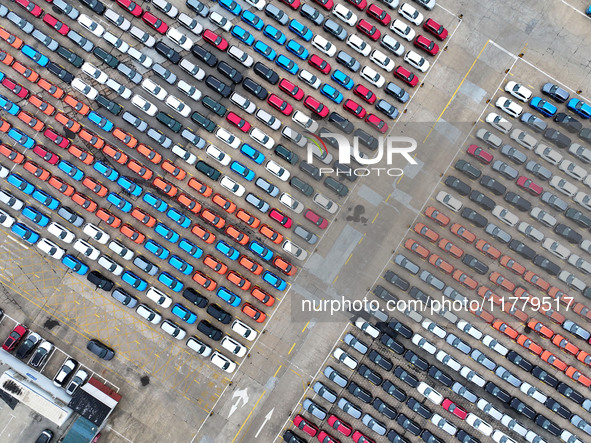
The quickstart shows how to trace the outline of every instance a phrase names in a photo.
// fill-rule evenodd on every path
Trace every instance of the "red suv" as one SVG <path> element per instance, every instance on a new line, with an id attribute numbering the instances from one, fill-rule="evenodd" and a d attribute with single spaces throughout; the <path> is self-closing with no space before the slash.
<path id="1" fill-rule="evenodd" d="M 288 103 L 284 100 L 274 94 L 270 94 L 267 101 L 272 107 L 278 110 L 283 114 L 287 116 L 291 115 L 293 111 L 293 107 Z"/>
<path id="2" fill-rule="evenodd" d="M 391 21 L 391 17 L 385 10 L 372 3 L 366 11 L 366 13 L 368 16 L 373 18 L 385 26 L 389 25 Z"/>
<path id="3" fill-rule="evenodd" d="M 394 76 L 398 78 L 404 82 L 412 87 L 414 87 L 418 84 L 419 80 L 419 78 L 415 75 L 403 67 L 402 66 L 398 66 L 395 70 L 394 72 Z"/>
<path id="4" fill-rule="evenodd" d="M 448 31 L 442 26 L 433 19 L 430 18 L 425 21 L 423 25 L 423 29 L 428 32 L 435 36 L 439 40 L 445 40 L 448 35 Z"/>
<path id="5" fill-rule="evenodd" d="M 376 95 L 370 90 L 368 88 L 361 84 L 357 84 L 353 90 L 354 94 L 369 104 L 371 104 L 375 103 L 376 99 Z"/>
<path id="6" fill-rule="evenodd" d="M 5 351 L 9 352 L 15 349 L 15 348 L 22 339 L 29 329 L 25 325 L 18 324 L 9 335 L 4 342 L 2 347 Z"/>
<path id="7" fill-rule="evenodd" d="M 354 101 L 350 99 L 347 99 L 343 105 L 343 108 L 356 117 L 360 119 L 364 118 L 365 117 L 367 113 L 365 109 L 360 105 Z"/>
<path id="8" fill-rule="evenodd" d="M 321 229 L 325 229 L 328 225 L 328 221 L 317 214 L 313 211 L 309 209 L 305 212 L 304 217 L 309 220 Z"/>
<path id="9" fill-rule="evenodd" d="M 245 133 L 249 131 L 251 127 L 250 123 L 243 119 L 239 116 L 233 112 L 229 112 L 226 116 L 226 120 L 230 123 L 235 126 L 243 132 L 245 132 Z"/>
<path id="10" fill-rule="evenodd" d="M 287 79 L 282 79 L 279 83 L 279 88 L 297 100 L 300 101 L 304 98 L 304 93 L 302 89 L 295 85 Z"/>
<path id="11" fill-rule="evenodd" d="M 117 4 L 129 12 L 136 17 L 140 17 L 143 13 L 143 9 L 138 5 L 134 2 L 130 0 L 116 0 Z"/>
<path id="12" fill-rule="evenodd" d="M 418 35 L 414 41 L 414 46 L 419 48 L 431 55 L 436 55 L 439 50 L 439 46 L 433 42 L 433 41 L 422 35 Z"/>
<path id="13" fill-rule="evenodd" d="M 315 98 L 311 96 L 307 96 L 304 102 L 304 106 L 313 112 L 321 118 L 326 118 L 329 114 L 329 108 Z"/>
<path id="14" fill-rule="evenodd" d="M 146 11 L 142 14 L 142 19 L 146 24 L 159 33 L 164 35 L 169 28 L 167 24 L 157 17 L 151 13 Z"/>
<path id="15" fill-rule="evenodd" d="M 228 41 L 214 32 L 206 28 L 202 35 L 204 40 L 208 43 L 214 46 L 221 51 L 225 51 L 229 46 Z"/>
<path id="16" fill-rule="evenodd" d="M 313 54 L 308 60 L 308 64 L 324 74 L 328 74 L 329 73 L 331 69 L 331 65 L 326 61 L 322 58 L 315 54 Z"/>
<path id="17" fill-rule="evenodd" d="M 377 27 L 373 25 L 364 19 L 360 19 L 357 24 L 356 27 L 359 31 L 371 39 L 371 40 L 376 41 L 380 38 L 381 34 Z"/>

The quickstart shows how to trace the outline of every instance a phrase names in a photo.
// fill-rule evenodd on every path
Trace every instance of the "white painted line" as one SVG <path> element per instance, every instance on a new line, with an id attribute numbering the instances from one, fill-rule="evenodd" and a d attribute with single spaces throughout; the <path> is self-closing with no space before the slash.
<path id="1" fill-rule="evenodd" d="M 570 4 L 564 0 L 561 0 L 561 2 L 569 7 L 581 15 L 589 19 L 589 18 L 586 14 L 576 7 Z"/>
<path id="2" fill-rule="evenodd" d="M 9 425 L 11 421 L 12 421 L 14 417 L 15 419 L 15 415 L 11 414 L 9 421 L 6 424 L 0 433 L 0 436 L 3 435 L 6 429 Z"/>
<path id="3" fill-rule="evenodd" d="M 458 15 L 454 13 L 446 8 L 442 6 L 441 5 L 438 0 L 435 6 L 438 7 L 453 16 L 457 17 Z"/>
<path id="4" fill-rule="evenodd" d="M 114 429 L 109 425 L 107 425 L 106 424 L 105 429 L 114 433 L 125 440 L 130 443 L 133 443 L 133 441 L 129 439 Z"/>
<path id="5" fill-rule="evenodd" d="M 30 249 L 22 243 L 22 242 L 7 234 L 6 237 L 8 238 L 25 249 L 29 250 L 27 249 Z"/>

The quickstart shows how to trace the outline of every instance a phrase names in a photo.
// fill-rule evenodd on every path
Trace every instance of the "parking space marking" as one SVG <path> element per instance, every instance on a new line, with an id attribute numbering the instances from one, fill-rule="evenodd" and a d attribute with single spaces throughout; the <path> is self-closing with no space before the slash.
<path id="1" fill-rule="evenodd" d="M 231 443 L 234 443 L 241 432 L 246 423 L 248 422 L 252 414 L 257 407 L 260 401 L 263 397 L 266 392 L 266 390 L 264 390 L 256 402 L 244 421 L 240 427 L 237 433 L 232 440 Z"/>
<path id="2" fill-rule="evenodd" d="M 297 342 L 294 342 L 290 349 L 289 350 L 287 354 L 288 355 L 290 355 L 295 346 Z"/>
<path id="3" fill-rule="evenodd" d="M 576 7 L 570 4 L 566 1 L 565 0 L 561 0 L 561 2 L 578 13 L 579 14 L 587 18 L 588 19 L 590 19 L 590 17 L 586 15 L 586 14 Z"/>

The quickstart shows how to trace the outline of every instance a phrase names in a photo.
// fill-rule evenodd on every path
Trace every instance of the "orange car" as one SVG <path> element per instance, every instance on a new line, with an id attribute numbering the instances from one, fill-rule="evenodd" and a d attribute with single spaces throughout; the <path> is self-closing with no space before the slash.
<path id="1" fill-rule="evenodd" d="M 5 120 L 1 118 L 0 119 L 0 132 L 6 133 L 11 129 L 11 125 Z"/>
<path id="2" fill-rule="evenodd" d="M 577 359 L 587 365 L 591 365 L 591 355 L 588 353 L 582 350 L 577 354 Z"/>
<path id="3" fill-rule="evenodd" d="M 232 225 L 228 225 L 225 230 L 225 233 L 235 241 L 240 244 L 242 245 L 246 245 L 249 241 L 249 236 L 244 233 Z"/>
<path id="4" fill-rule="evenodd" d="M 24 169 L 33 175 L 37 178 L 43 181 L 47 181 L 51 175 L 49 172 L 35 163 L 29 160 L 28 160 L 23 164 Z"/>
<path id="5" fill-rule="evenodd" d="M 576 303 L 572 308 L 575 313 L 588 321 L 591 321 L 591 310 L 585 305 L 581 303 Z"/>
<path id="6" fill-rule="evenodd" d="M 194 189 L 205 197 L 207 197 L 211 196 L 212 192 L 212 188 L 202 183 L 196 179 L 195 178 L 191 178 L 188 183 L 189 186 Z"/>
<path id="7" fill-rule="evenodd" d="M 95 212 L 98 206 L 95 202 L 83 194 L 78 192 L 76 192 L 71 196 L 72 201 L 91 213 Z"/>
<path id="8" fill-rule="evenodd" d="M 514 294 L 518 299 L 525 300 L 538 299 L 530 293 L 523 287 L 519 286 L 514 289 Z"/>
<path id="9" fill-rule="evenodd" d="M 240 275 L 238 272 L 234 271 L 230 271 L 226 276 L 227 280 L 229 281 L 238 287 L 243 290 L 248 290 L 251 286 L 251 282 Z"/>
<path id="10" fill-rule="evenodd" d="M 54 114 L 55 112 L 55 107 L 52 105 L 46 102 L 40 98 L 36 95 L 32 94 L 34 95 L 29 96 L 28 100 L 30 104 L 31 104 L 38 109 L 43 113 L 46 115 L 50 116 Z"/>
<path id="11" fill-rule="evenodd" d="M 43 78 L 39 78 L 38 84 L 42 89 L 46 91 L 55 98 L 59 100 L 61 100 L 64 94 L 64 93 L 63 89 L 62 89 L 50 82 Z"/>
<path id="12" fill-rule="evenodd" d="M 495 271 L 496 272 L 492 272 L 489 276 L 489 281 L 490 281 L 498 286 L 502 289 L 509 292 L 513 292 L 515 288 L 515 284 L 509 280 L 507 279 L 501 274 Z"/>
<path id="13" fill-rule="evenodd" d="M 414 231 L 425 238 L 429 241 L 435 243 L 439 238 L 439 234 L 438 234 L 434 231 L 422 223 L 416 223 L 414 227 Z"/>
<path id="14" fill-rule="evenodd" d="M 121 233 L 130 239 L 135 243 L 138 244 L 142 244 L 145 240 L 146 236 L 134 228 L 130 225 L 126 223 L 121 226 L 120 231 Z"/>
<path id="15" fill-rule="evenodd" d="M 108 188 L 103 185 L 99 182 L 91 177 L 86 176 L 81 183 L 89 189 L 94 193 L 100 197 L 105 197 L 108 193 L 109 192 Z"/>
<path id="16" fill-rule="evenodd" d="M 499 319 L 498 319 L 493 322 L 492 326 L 497 330 L 502 333 L 514 340 L 518 337 L 519 333 L 513 328 L 508 325 L 503 321 Z"/>
<path id="17" fill-rule="evenodd" d="M 261 311 L 250 304 L 245 302 L 241 309 L 243 313 L 255 320 L 257 323 L 261 323 L 265 321 L 266 317 L 266 314 Z"/>
<path id="18" fill-rule="evenodd" d="M 96 211 L 96 216 L 103 221 L 114 228 L 118 228 L 121 224 L 121 219 L 117 217 L 111 213 L 107 210 L 101 208 Z"/>
<path id="19" fill-rule="evenodd" d="M 552 340 L 553 344 L 559 347 L 566 352 L 571 354 L 575 356 L 579 353 L 580 349 L 576 346 L 570 342 L 561 335 L 559 334 L 555 334 Z"/>
<path id="20" fill-rule="evenodd" d="M 429 263 L 438 268 L 442 271 L 446 273 L 451 275 L 454 270 L 454 267 L 449 263 L 436 254 L 431 254 L 429 258 Z"/>
<path id="21" fill-rule="evenodd" d="M 213 291 L 217 287 L 217 283 L 206 275 L 199 271 L 196 271 L 194 275 L 192 277 L 193 280 L 200 285 L 205 289 L 209 291 Z"/>
<path id="22" fill-rule="evenodd" d="M 503 307 L 503 311 L 510 315 L 514 317 L 522 323 L 526 324 L 528 317 L 528 315 L 524 312 L 516 308 L 513 304 L 514 303 L 505 303 Z"/>
<path id="23" fill-rule="evenodd" d="M 148 227 L 152 227 L 156 224 L 156 219 L 139 208 L 134 208 L 131 213 L 132 216 L 143 224 L 147 226 Z"/>
<path id="24" fill-rule="evenodd" d="M 10 54 L 4 51 L 1 51 L 0 49 L 0 62 L 8 66 L 10 66 L 12 65 L 14 61 L 14 57 Z"/>
<path id="25" fill-rule="evenodd" d="M 72 144 L 68 149 L 68 152 L 85 164 L 90 165 L 94 163 L 94 156 L 87 151 L 83 149 L 76 145 Z"/>
<path id="26" fill-rule="evenodd" d="M 479 287 L 477 292 L 479 296 L 488 301 L 492 301 L 494 304 L 499 306 L 503 305 L 503 299 L 500 297 L 489 288 L 483 285 Z"/>
<path id="27" fill-rule="evenodd" d="M 162 169 L 171 175 L 175 178 L 179 180 L 183 180 L 186 176 L 186 172 L 183 169 L 176 166 L 171 162 L 169 160 L 165 160 L 161 165 Z"/>
<path id="28" fill-rule="evenodd" d="M 227 271 L 228 267 L 224 264 L 210 255 L 206 255 L 204 258 L 203 263 L 210 268 L 220 275 L 224 275 Z"/>
<path id="29" fill-rule="evenodd" d="M 184 193 L 180 193 L 177 197 L 177 201 L 183 206 L 188 209 L 195 214 L 197 214 L 201 211 L 202 207 L 200 203 L 186 194 Z"/>
<path id="30" fill-rule="evenodd" d="M 106 144 L 103 148 L 102 151 L 108 156 L 114 160 L 118 163 L 124 165 L 126 164 L 129 158 L 127 154 L 124 153 L 120 150 L 110 145 Z"/>
<path id="31" fill-rule="evenodd" d="M 156 176 L 152 182 L 153 185 L 167 195 L 172 198 L 174 198 L 178 192 L 178 188 L 170 183 L 159 176 Z"/>
<path id="32" fill-rule="evenodd" d="M 559 300 L 565 306 L 570 308 L 570 306 L 575 302 L 574 297 L 570 296 L 560 289 L 556 287 L 552 286 L 547 290 L 547 294 L 552 297 Z"/>
<path id="33" fill-rule="evenodd" d="M 495 260 L 499 259 L 500 255 L 501 257 L 501 252 L 490 244 L 484 240 L 481 239 L 476 242 L 475 247 L 481 252 L 491 258 Z"/>
<path id="34" fill-rule="evenodd" d="M 526 349 L 538 356 L 543 352 L 543 348 L 539 345 L 530 339 L 527 335 L 523 334 L 520 334 L 517 339 L 517 343 Z"/>
<path id="35" fill-rule="evenodd" d="M 254 286 L 251 291 L 251 295 L 261 302 L 262 303 L 267 306 L 271 306 L 275 303 L 275 298 L 263 290 L 258 286 Z"/>
<path id="36" fill-rule="evenodd" d="M 59 123 L 69 130 L 74 133 L 78 133 L 81 129 L 81 125 L 76 121 L 71 119 L 64 114 L 60 112 L 59 112 L 55 114 L 54 119 Z"/>
<path id="37" fill-rule="evenodd" d="M 566 319 L 564 315 L 552 309 L 545 309 L 542 304 L 539 311 L 541 313 L 556 323 L 562 325 Z"/>
<path id="38" fill-rule="evenodd" d="M 471 244 L 475 241 L 476 237 L 475 235 L 460 224 L 456 223 L 454 223 L 451 228 L 451 232 L 460 238 L 464 241 Z"/>
<path id="39" fill-rule="evenodd" d="M 540 356 L 541 359 L 559 370 L 564 372 L 567 368 L 567 364 L 563 361 L 558 358 L 552 353 L 550 351 L 544 350 Z"/>
<path id="40" fill-rule="evenodd" d="M 279 269 L 282 273 L 288 276 L 293 276 L 296 272 L 296 268 L 289 262 L 280 256 L 275 256 L 272 262 L 273 266 L 274 266 Z"/>
<path id="41" fill-rule="evenodd" d="M 425 215 L 433 220 L 442 226 L 446 226 L 450 223 L 450 218 L 436 209 L 436 208 L 430 206 L 425 209 Z"/>
<path id="42" fill-rule="evenodd" d="M 154 150 L 143 144 L 139 144 L 137 147 L 137 151 L 151 162 L 157 165 L 158 163 L 159 165 L 162 160 L 162 156 Z"/>
<path id="43" fill-rule="evenodd" d="M 37 82 L 40 77 L 38 73 L 30 68 L 29 68 L 18 61 L 14 61 L 16 62 L 11 66 L 16 72 L 20 74 L 26 79 L 33 83 Z M 41 84 L 42 89 L 47 90 L 45 87 L 45 83 L 42 87 Z M 56 88 L 60 91 L 63 96 L 63 90 Z M 55 98 L 60 99 L 61 95 Z"/>
<path id="44" fill-rule="evenodd" d="M 20 49 L 23 45 L 23 41 L 19 38 L 7 31 L 2 27 L 0 27 L 0 38 L 4 40 L 11 46 L 16 49 Z"/>
<path id="45" fill-rule="evenodd" d="M 21 121 L 25 123 L 32 129 L 38 132 L 42 131 L 45 127 L 44 123 L 43 123 L 32 115 L 26 111 L 20 111 L 18 115 L 17 116 Z"/>
<path id="46" fill-rule="evenodd" d="M 471 313 L 477 316 L 484 321 L 489 324 L 491 324 L 494 320 L 494 316 L 489 312 L 483 309 L 476 306 L 470 306 L 473 304 L 469 304 L 469 309 Z"/>
<path id="47" fill-rule="evenodd" d="M 219 229 L 223 228 L 226 222 L 225 219 L 220 216 L 215 212 L 208 209 L 203 209 L 201 213 L 200 212 L 200 217 L 205 221 L 215 227 Z"/>
<path id="48" fill-rule="evenodd" d="M 213 196 L 212 200 L 213 202 L 214 203 L 219 206 L 226 212 L 230 214 L 234 213 L 236 210 L 236 205 L 232 202 L 221 195 L 217 193 Z"/>
<path id="49" fill-rule="evenodd" d="M 554 333 L 550 328 L 546 327 L 543 323 L 532 318 L 527 324 L 528 327 L 547 339 L 551 339 L 554 335 Z"/>
<path id="50" fill-rule="evenodd" d="M 113 130 L 112 135 L 123 143 L 127 146 L 132 149 L 136 147 L 138 143 L 137 139 L 130 134 L 124 131 L 117 127 Z"/>
<path id="51" fill-rule="evenodd" d="M 69 197 L 72 196 L 75 191 L 74 187 L 66 183 L 59 178 L 55 176 L 52 176 L 48 181 L 49 184 L 56 189 L 62 194 Z"/>
<path id="52" fill-rule="evenodd" d="M 83 127 L 77 135 L 90 145 L 96 149 L 101 149 L 105 145 L 105 141 L 99 136 L 90 131 Z"/>
<path id="53" fill-rule="evenodd" d="M 591 379 L 587 377 L 580 372 L 574 367 L 573 366 L 569 366 L 566 370 L 565 372 L 567 376 L 583 385 L 588 388 L 591 386 Z"/>
<path id="54" fill-rule="evenodd" d="M 209 231 L 205 229 L 198 224 L 195 224 L 191 230 L 191 232 L 202 240 L 206 243 L 210 244 L 214 242 L 216 237 Z"/>
<path id="55" fill-rule="evenodd" d="M 25 158 L 24 155 L 23 155 L 10 147 L 9 146 L 4 144 L 0 144 L 0 154 L 4 156 L 11 161 L 17 164 L 22 164 Z"/>
<path id="56" fill-rule="evenodd" d="M 438 246 L 439 248 L 447 252 L 453 256 L 459 259 L 463 256 L 464 251 L 455 245 L 450 241 L 444 238 L 443 238 L 439 241 Z"/>
<path id="57" fill-rule="evenodd" d="M 500 264 L 514 273 L 520 276 L 524 274 L 526 270 L 526 268 L 507 255 L 503 255 L 500 260 Z"/>
<path id="58" fill-rule="evenodd" d="M 538 275 L 531 271 L 527 271 L 523 276 L 524 279 L 539 289 L 543 291 L 547 291 L 549 289 L 550 285 L 550 284 L 543 279 Z"/>
<path id="59" fill-rule="evenodd" d="M 412 239 L 407 239 L 407 240 L 404 245 L 408 250 L 413 252 L 420 256 L 422 258 L 426 260 L 430 253 L 430 251 L 414 240 Z"/>
<path id="60" fill-rule="evenodd" d="M 251 215 L 242 209 L 239 209 L 236 214 L 236 217 L 251 227 L 251 228 L 256 229 L 260 224 L 260 220 L 257 218 Z"/>
<path id="61" fill-rule="evenodd" d="M 88 115 L 90 111 L 90 110 L 89 106 L 78 100 L 72 96 L 68 94 L 64 97 L 63 102 L 65 103 L 71 107 L 75 110 L 80 114 L 84 116 Z"/>
<path id="62" fill-rule="evenodd" d="M 238 263 L 245 268 L 255 275 L 259 275 L 263 272 L 263 268 L 261 265 L 254 261 L 249 258 L 249 257 L 243 255 L 238 259 Z"/>
<path id="63" fill-rule="evenodd" d="M 458 269 L 453 272 L 452 277 L 457 281 L 468 288 L 474 290 L 478 287 L 478 283 L 473 279 L 461 270 Z"/>
<path id="64" fill-rule="evenodd" d="M 134 160 L 129 160 L 129 161 L 126 166 L 132 171 L 134 172 L 142 178 L 146 180 L 149 180 L 153 175 L 153 174 L 152 170 L 151 170 L 140 163 Z"/>
<path id="65" fill-rule="evenodd" d="M 272 241 L 273 243 L 278 244 L 282 243 L 283 239 L 283 235 L 274 230 L 269 226 L 267 224 L 263 224 L 259 229 L 259 232 L 264 236 Z"/>

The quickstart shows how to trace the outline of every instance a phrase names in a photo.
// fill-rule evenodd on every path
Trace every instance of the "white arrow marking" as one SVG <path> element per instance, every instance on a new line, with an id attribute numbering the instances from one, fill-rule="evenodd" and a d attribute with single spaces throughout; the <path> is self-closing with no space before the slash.
<path id="1" fill-rule="evenodd" d="M 274 411 L 274 408 L 272 408 L 266 415 L 264 421 L 255 435 L 255 438 L 257 438 L 262 430 L 263 428 L 271 418 Z"/>
<path id="2" fill-rule="evenodd" d="M 238 409 L 240 402 L 243 404 L 239 407 L 243 407 L 249 401 L 249 397 L 247 392 L 247 388 L 246 388 L 242 390 L 237 390 L 233 393 L 232 398 L 233 399 L 237 397 L 239 398 L 236 401 L 232 406 L 229 413 L 228 418 Z"/>

